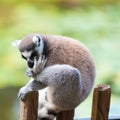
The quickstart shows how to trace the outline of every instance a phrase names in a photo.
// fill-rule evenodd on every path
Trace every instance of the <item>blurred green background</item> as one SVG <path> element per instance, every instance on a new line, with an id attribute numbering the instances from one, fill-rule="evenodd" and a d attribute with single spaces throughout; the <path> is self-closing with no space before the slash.
<path id="1" fill-rule="evenodd" d="M 119 54 L 120 46 L 120 0 L 50 0 L 31 0 L 27 1 L 21 0 L 0 0 L 0 120 L 17 120 L 19 116 L 19 99 L 17 98 L 17 94 L 20 87 L 24 85 L 28 82 L 28 78 L 24 74 L 26 68 L 26 64 L 24 60 L 20 56 L 18 50 L 11 45 L 12 41 L 23 38 L 26 35 L 32 33 L 36 33 L 55 34 L 68 36 L 79 40 L 85 44 L 89 48 L 95 59 L 97 72 L 96 81 L 95 85 L 100 84 L 106 83 L 111 85 L 112 91 L 112 95 L 110 112 L 110 116 L 116 116 L 120 115 L 120 52 Z M 90 117 L 91 105 L 92 99 L 92 95 L 76 109 L 76 117 Z"/>

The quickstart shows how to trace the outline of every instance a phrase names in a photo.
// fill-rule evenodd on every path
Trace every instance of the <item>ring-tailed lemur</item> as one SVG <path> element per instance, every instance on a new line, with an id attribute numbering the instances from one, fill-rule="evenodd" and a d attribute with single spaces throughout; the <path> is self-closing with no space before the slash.
<path id="1" fill-rule="evenodd" d="M 21 88 L 18 95 L 23 100 L 25 99 L 25 95 L 31 91 L 34 91 L 39 90 L 39 102 L 38 119 L 41 120 L 53 120 L 56 114 L 57 113 L 61 111 L 73 109 L 77 106 L 84 100 L 86 99 L 90 92 L 93 86 L 95 78 L 95 65 L 92 57 L 88 49 L 82 44 L 76 40 L 67 37 L 51 35 L 35 34 L 31 34 L 20 40 L 13 43 L 14 46 L 18 47 L 22 57 L 27 60 L 28 65 L 28 69 L 26 70 L 26 74 L 28 77 L 32 77 L 32 79 L 28 84 Z"/>

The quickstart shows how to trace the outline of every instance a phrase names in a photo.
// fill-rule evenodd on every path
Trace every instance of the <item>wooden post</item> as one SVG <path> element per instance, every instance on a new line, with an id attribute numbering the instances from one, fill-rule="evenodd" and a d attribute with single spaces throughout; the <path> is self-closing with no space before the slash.
<path id="1" fill-rule="evenodd" d="M 68 111 L 64 111 L 57 114 L 56 119 L 57 120 L 73 120 L 74 114 L 74 110 L 70 110 Z"/>
<path id="2" fill-rule="evenodd" d="M 111 90 L 109 85 L 98 85 L 94 90 L 93 97 L 92 112 L 91 116 L 92 120 L 108 120 L 108 117 L 110 104 Z"/>
<path id="3" fill-rule="evenodd" d="M 30 92 L 26 97 L 26 98 L 24 102 L 22 101 L 20 101 L 20 115 L 19 120 L 37 120 L 38 106 L 38 92 L 36 91 L 32 92 Z"/>

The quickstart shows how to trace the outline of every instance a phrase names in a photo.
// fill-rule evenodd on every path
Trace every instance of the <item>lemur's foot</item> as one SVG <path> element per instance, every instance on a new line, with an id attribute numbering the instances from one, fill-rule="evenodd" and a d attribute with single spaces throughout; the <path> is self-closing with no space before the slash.
<path id="1" fill-rule="evenodd" d="M 43 69 L 46 63 L 47 59 L 46 60 L 45 56 L 43 56 L 39 58 L 38 63 L 38 69 L 41 70 Z"/>
<path id="2" fill-rule="evenodd" d="M 26 69 L 25 75 L 29 77 L 33 77 L 34 74 L 32 69 L 28 68 L 29 69 Z"/>
<path id="3" fill-rule="evenodd" d="M 18 96 L 23 102 L 25 100 L 25 96 L 26 96 L 28 92 L 27 92 L 25 87 L 22 87 L 19 91 Z"/>
<path id="4" fill-rule="evenodd" d="M 42 56 L 38 58 L 40 59 L 36 60 L 35 58 L 34 63 L 34 67 L 32 68 L 28 68 L 25 73 L 26 76 L 30 77 L 34 77 L 41 72 L 45 65 L 47 60 L 45 57 L 46 56 Z"/>
<path id="5" fill-rule="evenodd" d="M 39 61 L 36 61 L 34 66 L 33 69 L 33 73 L 36 74 L 40 73 L 45 66 L 47 59 L 46 60 L 45 56 L 40 56 L 38 60 Z"/>

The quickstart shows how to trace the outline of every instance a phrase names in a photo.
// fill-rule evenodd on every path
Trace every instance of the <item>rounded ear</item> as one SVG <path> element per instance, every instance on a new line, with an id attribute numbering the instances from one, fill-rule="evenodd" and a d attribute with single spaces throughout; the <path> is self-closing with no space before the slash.
<path id="1" fill-rule="evenodd" d="M 12 46 L 17 47 L 18 49 L 20 42 L 21 44 L 21 40 L 14 40 L 16 41 L 12 42 Z"/>
<path id="2" fill-rule="evenodd" d="M 36 46 L 40 46 L 40 43 L 42 39 L 40 36 L 36 35 L 35 35 L 32 40 L 34 44 L 35 42 Z"/>

